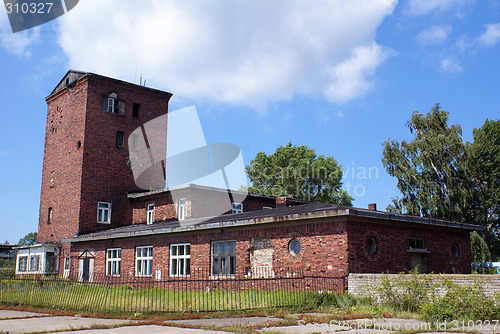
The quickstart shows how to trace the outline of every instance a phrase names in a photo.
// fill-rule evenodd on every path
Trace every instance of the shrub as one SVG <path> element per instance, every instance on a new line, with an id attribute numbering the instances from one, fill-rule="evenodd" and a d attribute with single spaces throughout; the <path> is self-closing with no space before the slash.
<path id="1" fill-rule="evenodd" d="M 481 320 L 492 319 L 497 319 L 500 314 L 499 308 L 495 300 L 486 296 L 483 291 L 480 285 L 477 283 L 472 286 L 461 286 L 450 282 L 445 283 L 447 291 L 443 297 L 432 299 L 422 306 L 421 313 L 427 321 L 441 321 L 453 319 Z"/>

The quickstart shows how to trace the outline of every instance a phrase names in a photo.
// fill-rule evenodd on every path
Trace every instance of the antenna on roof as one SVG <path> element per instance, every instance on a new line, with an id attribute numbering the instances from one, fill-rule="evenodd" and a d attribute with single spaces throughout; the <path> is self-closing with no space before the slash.
<path id="1" fill-rule="evenodd" d="M 142 86 L 142 74 L 141 72 L 140 81 L 140 86 Z"/>
<path id="2" fill-rule="evenodd" d="M 146 79 L 144 79 L 144 87 L 146 87 Z"/>

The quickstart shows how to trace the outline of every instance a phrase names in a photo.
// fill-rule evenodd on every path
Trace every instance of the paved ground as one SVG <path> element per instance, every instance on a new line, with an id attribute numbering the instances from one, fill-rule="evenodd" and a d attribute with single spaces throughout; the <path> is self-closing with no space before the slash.
<path id="1" fill-rule="evenodd" d="M 47 314 L 30 312 L 19 311 L 7 310 L 1 310 L 0 308 L 0 319 L 19 318 L 23 318 L 41 316 L 47 316 Z"/>
<path id="2" fill-rule="evenodd" d="M 172 327 L 152 325 L 146 325 L 144 326 L 129 326 L 116 328 L 112 329 L 90 330 L 86 330 L 66 332 L 53 333 L 56 334 L 119 334 L 138 334 L 136 333 L 145 334 L 208 334 L 228 334 L 228 332 L 205 330 Z"/>
<path id="3" fill-rule="evenodd" d="M 136 325 L 130 320 L 108 319 L 89 318 L 74 316 L 52 316 L 48 314 L 6 310 L 0 310 L 0 333 L 47 333 L 54 332 L 72 334 L 155 334 L 159 333 L 182 334 L 227 334 L 227 332 L 212 330 L 182 328 L 170 326 L 146 325 Z M 308 323 L 297 321 L 297 325 L 273 327 L 271 324 L 283 319 L 268 317 L 248 317 L 246 318 L 199 319 L 167 321 L 164 323 L 176 325 L 222 327 L 235 326 L 252 326 L 266 324 L 271 326 L 262 329 L 263 334 L 268 332 L 279 333 L 298 333 L 302 334 L 317 333 L 362 334 L 385 334 L 400 330 L 421 330 L 424 332 L 429 330 L 428 325 L 422 321 L 403 319 L 358 319 L 337 323 L 333 322 L 328 324 Z M 500 333 L 500 326 L 491 325 L 479 328 L 458 328 L 453 334 L 461 332 L 474 331 L 484 334 Z M 84 329 L 101 326 L 115 326 L 121 327 L 106 329 Z"/>
<path id="4" fill-rule="evenodd" d="M 165 323 L 172 324 L 179 324 L 201 326 L 210 326 L 223 327 L 243 325 L 247 326 L 251 326 L 267 324 L 272 324 L 284 319 L 269 317 L 242 317 L 240 318 L 223 318 L 201 319 L 177 320 L 173 320 L 165 321 Z"/>

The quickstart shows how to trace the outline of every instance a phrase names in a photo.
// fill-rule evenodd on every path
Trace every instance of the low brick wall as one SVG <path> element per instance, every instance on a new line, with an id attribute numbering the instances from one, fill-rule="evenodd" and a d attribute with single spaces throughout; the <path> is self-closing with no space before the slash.
<path id="1" fill-rule="evenodd" d="M 438 283 L 441 287 L 445 281 L 449 281 L 458 285 L 467 286 L 479 283 L 487 296 L 492 296 L 500 294 L 500 275 L 488 275 L 466 274 L 422 274 L 422 276 L 429 278 L 432 283 Z M 381 285 L 382 277 L 388 277 L 391 281 L 394 280 L 404 278 L 411 278 L 410 274 L 406 275 L 402 274 L 354 274 L 350 273 L 348 277 L 348 292 L 353 295 L 358 296 L 375 296 L 377 288 Z M 441 288 L 437 290 L 438 294 L 443 295 L 446 293 L 446 289 Z"/>

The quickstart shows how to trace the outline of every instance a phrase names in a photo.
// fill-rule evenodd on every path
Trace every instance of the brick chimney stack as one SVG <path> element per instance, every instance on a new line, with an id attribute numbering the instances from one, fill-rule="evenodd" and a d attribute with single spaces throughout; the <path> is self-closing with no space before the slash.
<path id="1" fill-rule="evenodd" d="M 377 207 L 376 203 L 370 203 L 372 204 L 368 204 L 368 209 L 373 211 L 377 211 Z"/>

